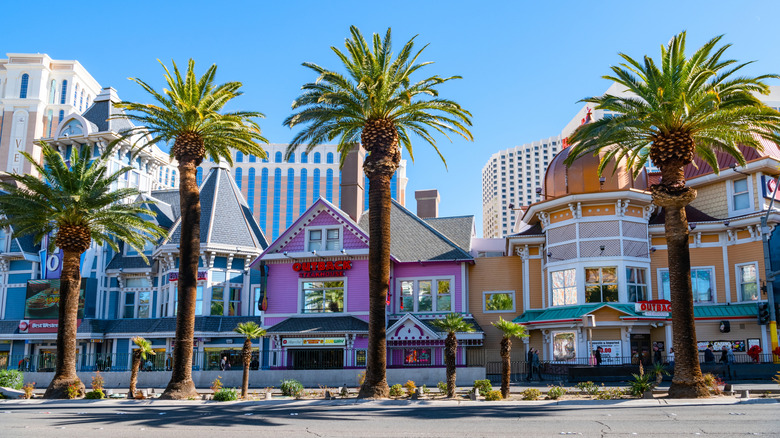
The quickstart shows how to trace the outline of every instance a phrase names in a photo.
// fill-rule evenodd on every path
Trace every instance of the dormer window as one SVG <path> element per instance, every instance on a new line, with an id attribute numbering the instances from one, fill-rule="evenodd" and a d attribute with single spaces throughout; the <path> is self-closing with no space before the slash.
<path id="1" fill-rule="evenodd" d="M 340 228 L 317 228 L 308 230 L 308 251 L 336 251 L 342 248 Z"/>

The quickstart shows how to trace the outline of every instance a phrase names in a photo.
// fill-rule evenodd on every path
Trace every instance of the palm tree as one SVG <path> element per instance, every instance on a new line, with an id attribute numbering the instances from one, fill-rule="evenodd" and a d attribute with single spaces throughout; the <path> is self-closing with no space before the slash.
<path id="1" fill-rule="evenodd" d="M 464 321 L 462 315 L 454 313 L 449 313 L 442 319 L 433 321 L 434 326 L 446 332 L 445 348 L 444 352 L 445 356 L 447 388 L 447 397 L 451 398 L 455 396 L 456 382 L 456 365 L 457 343 L 456 333 L 473 332 L 475 328 L 469 323 Z"/>
<path id="2" fill-rule="evenodd" d="M 237 333 L 244 335 L 245 339 L 242 351 L 243 365 L 242 398 L 246 398 L 248 391 L 249 370 L 252 356 L 252 340 L 265 336 L 266 330 L 260 327 L 254 321 L 250 321 L 245 323 L 241 323 L 233 330 Z"/>
<path id="3" fill-rule="evenodd" d="M 371 47 L 356 26 L 349 29 L 352 37 L 345 42 L 347 54 L 331 46 L 347 71 L 346 76 L 312 63 L 302 64 L 318 74 L 317 81 L 303 85 L 303 93 L 293 103 L 294 113 L 283 122 L 291 128 L 300 124 L 308 124 L 291 142 L 286 153 L 288 159 L 298 146 L 307 143 L 307 151 L 311 151 L 316 145 L 338 139 L 337 149 L 342 167 L 349 152 L 361 145 L 369 153 L 362 167 L 370 182 L 369 195 L 369 335 L 366 376 L 358 397 L 387 397 L 389 393 L 386 377 L 386 323 L 385 316 L 390 268 L 390 238 L 391 178 L 400 164 L 401 144 L 413 159 L 411 134 L 416 134 L 433 147 L 444 161 L 432 134 L 436 131 L 446 136 L 449 131 L 470 140 L 474 139 L 468 129 L 471 114 L 454 101 L 439 98 L 437 86 L 460 76 L 445 77 L 433 76 L 412 83 L 410 76 L 431 62 L 416 62 L 424 48 L 414 53 L 414 38 L 408 41 L 394 60 L 391 50 L 391 30 L 387 30 L 384 39 L 374 33 Z"/>
<path id="4" fill-rule="evenodd" d="M 767 94 L 770 90 L 764 81 L 777 75 L 742 76 L 740 70 L 748 64 L 722 58 L 729 45 L 718 46 L 721 36 L 712 39 L 687 58 L 685 52 L 686 33 L 682 32 L 661 48 L 660 67 L 650 56 L 639 62 L 624 54 L 620 55 L 625 62 L 611 68 L 614 74 L 603 77 L 625 87 L 633 96 L 603 95 L 582 100 L 596 105 L 596 109 L 614 112 L 616 116 L 580 126 L 569 139 L 573 146 L 566 161 L 568 165 L 580 156 L 604 151 L 599 172 L 610 162 L 625 162 L 637 174 L 649 158 L 661 171 L 662 181 L 652 187 L 653 204 L 664 208 L 672 309 L 673 339 L 676 356 L 674 378 L 668 394 L 673 397 L 707 397 L 709 393 L 702 377 L 697 352 L 691 287 L 688 224 L 684 208 L 696 197 L 696 191 L 686 186 L 684 167 L 692 162 L 695 154 L 718 173 L 717 152 L 723 152 L 735 158 L 741 166 L 746 162 L 739 149 L 740 145 L 762 150 L 761 139 L 780 141 L 776 133 L 780 127 L 780 113 L 768 107 L 755 97 L 755 93 Z"/>
<path id="5" fill-rule="evenodd" d="M 135 398 L 137 378 L 141 362 L 146 359 L 148 355 L 156 355 L 151 346 L 151 342 L 140 336 L 136 336 L 132 338 L 132 342 L 138 347 L 133 350 L 132 357 L 132 361 L 130 382 L 128 398 Z"/>
<path id="6" fill-rule="evenodd" d="M 143 256 L 145 242 L 152 242 L 163 235 L 164 231 L 142 217 L 154 217 L 154 213 L 138 202 L 126 202 L 141 193 L 135 188 L 111 190 L 111 185 L 132 168 L 125 166 L 112 174 L 108 174 L 107 159 L 110 149 L 94 161 L 87 146 L 81 151 L 74 146 L 68 163 L 51 145 L 41 142 L 44 165 L 40 164 L 28 154 L 23 154 L 41 176 L 9 174 L 15 184 L 0 182 L 0 190 L 7 192 L 0 197 L 0 228 L 12 227 L 16 235 L 33 235 L 38 242 L 46 235 L 55 234 L 49 241 L 50 250 L 55 245 L 63 250 L 63 264 L 60 281 L 56 366 L 54 376 L 45 393 L 45 398 L 67 398 L 67 387 L 78 380 L 76 373 L 76 340 L 81 278 L 80 269 L 80 257 L 91 245 L 93 240 L 100 245 L 107 245 L 118 252 L 117 239 L 135 249 Z"/>
<path id="7" fill-rule="evenodd" d="M 217 162 L 223 159 L 232 165 L 232 149 L 265 159 L 266 153 L 255 141 L 267 143 L 253 118 L 263 117 L 262 113 L 241 111 L 220 113 L 226 104 L 240 95 L 241 82 L 230 82 L 220 85 L 213 84 L 217 66 L 213 64 L 202 77 L 197 78 L 194 69 L 194 60 L 190 59 L 184 78 L 174 62 L 172 73 L 163 65 L 168 88 L 160 94 L 144 81 L 136 78 L 132 79 L 153 97 L 157 104 L 122 102 L 119 106 L 132 112 L 120 116 L 141 124 L 123 133 L 123 138 L 136 138 L 135 143 L 141 148 L 148 147 L 158 142 L 173 143 L 169 154 L 178 161 L 181 222 L 180 255 L 176 339 L 173 356 L 173 368 L 170 382 L 162 395 L 163 399 L 185 399 L 197 395 L 191 373 L 196 301 L 197 270 L 200 253 L 200 195 L 196 180 L 197 168 L 206 156 Z"/>
<path id="8" fill-rule="evenodd" d="M 525 326 L 506 320 L 499 316 L 499 320 L 491 324 L 502 332 L 502 338 L 500 346 L 500 352 L 502 359 L 502 377 L 501 392 L 503 398 L 507 398 L 509 393 L 511 366 L 510 360 L 511 342 L 511 337 L 526 338 L 529 336 L 526 332 Z"/>

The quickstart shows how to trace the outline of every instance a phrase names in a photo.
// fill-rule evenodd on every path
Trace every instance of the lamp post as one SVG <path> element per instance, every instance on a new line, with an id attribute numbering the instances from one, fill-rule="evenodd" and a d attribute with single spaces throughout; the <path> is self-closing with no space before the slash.
<path id="1" fill-rule="evenodd" d="M 770 330 L 771 346 L 773 352 L 778 346 L 777 321 L 773 288 L 773 283 L 775 276 L 780 275 L 780 271 L 772 271 L 771 265 L 769 243 L 769 236 L 768 217 L 772 209 L 778 189 L 778 180 L 774 178 L 775 184 L 766 214 L 761 217 L 761 231 L 763 247 L 765 272 L 765 277 L 767 285 L 767 294 L 770 316 L 769 326 Z M 777 363 L 779 358 L 773 356 L 773 360 Z"/>

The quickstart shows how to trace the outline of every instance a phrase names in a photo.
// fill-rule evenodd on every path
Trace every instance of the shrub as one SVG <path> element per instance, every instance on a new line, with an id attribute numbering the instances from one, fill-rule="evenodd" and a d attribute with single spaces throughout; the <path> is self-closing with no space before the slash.
<path id="1" fill-rule="evenodd" d="M 238 399 L 238 391 L 234 388 L 222 388 L 214 393 L 213 398 L 216 401 L 222 402 L 225 401 L 234 401 Z"/>
<path id="2" fill-rule="evenodd" d="M 67 394 L 69 399 L 74 399 L 83 396 L 81 387 L 82 383 L 79 379 L 77 379 L 67 387 Z"/>
<path id="3" fill-rule="evenodd" d="M 425 385 L 422 385 L 421 389 L 423 394 L 427 394 L 430 393 L 430 389 Z"/>
<path id="4" fill-rule="evenodd" d="M 92 378 L 91 382 L 91 386 L 93 391 L 102 391 L 104 388 L 104 380 L 100 373 L 100 371 L 96 371 L 96 373 Z"/>
<path id="5" fill-rule="evenodd" d="M 707 373 L 703 375 L 705 385 L 709 388 L 711 393 L 717 395 L 721 394 L 721 389 L 720 391 L 719 385 L 723 385 L 725 383 L 712 373 Z"/>
<path id="6" fill-rule="evenodd" d="M 653 384 L 650 380 L 651 375 L 649 374 L 640 375 L 636 374 L 632 374 L 635 380 L 629 381 L 629 393 L 634 396 L 638 397 L 642 397 L 644 393 L 652 388 Z"/>
<path id="7" fill-rule="evenodd" d="M 566 394 L 566 389 L 560 386 L 552 386 L 548 388 L 547 398 L 552 400 L 556 400 Z"/>
<path id="8" fill-rule="evenodd" d="M 598 386 L 591 381 L 582 382 L 578 383 L 575 387 L 581 391 L 581 394 L 596 395 L 599 391 Z"/>
<path id="9" fill-rule="evenodd" d="M 475 380 L 474 383 L 474 388 L 479 389 L 479 394 L 481 395 L 485 395 L 492 391 L 492 386 L 490 380 L 486 379 L 482 380 Z"/>
<path id="10" fill-rule="evenodd" d="M 522 392 L 522 399 L 525 400 L 536 400 L 541 396 L 541 392 L 538 389 L 534 388 L 528 388 Z"/>
<path id="11" fill-rule="evenodd" d="M 404 385 L 404 386 L 406 390 L 406 394 L 411 397 L 414 394 L 417 387 L 414 381 L 410 380 L 408 380 Z"/>
<path id="12" fill-rule="evenodd" d="M 780 385 L 780 372 L 778 372 L 778 373 L 774 378 L 773 376 L 773 381 L 779 385 Z M 778 348 L 780 348 L 779 346 Z"/>
<path id="13" fill-rule="evenodd" d="M 93 389 L 93 390 L 86 393 L 85 396 L 86 399 L 101 399 L 105 398 L 105 395 L 101 389 Z"/>
<path id="14" fill-rule="evenodd" d="M 22 389 L 23 381 L 23 373 L 18 370 L 0 370 L 0 387 L 6 387 L 18 390 Z"/>
<path id="15" fill-rule="evenodd" d="M 366 376 L 366 372 L 364 371 L 359 373 L 358 374 L 358 383 L 361 387 L 364 384 Z"/>
<path id="16" fill-rule="evenodd" d="M 33 393 L 35 386 L 35 382 L 29 382 L 22 387 L 23 392 L 24 390 L 24 394 L 22 397 L 26 399 L 30 399 L 33 397 Z"/>
<path id="17" fill-rule="evenodd" d="M 399 397 L 403 395 L 403 388 L 401 384 L 395 384 L 390 388 L 389 395 L 392 397 Z"/>
<path id="18" fill-rule="evenodd" d="M 280 389 L 283 395 L 288 396 L 294 397 L 298 398 L 302 396 L 304 391 L 303 385 L 299 381 L 292 379 L 286 379 L 281 381 Z"/>
<path id="19" fill-rule="evenodd" d="M 488 401 L 499 401 L 503 399 L 502 395 L 500 390 L 491 390 L 485 394 L 485 400 Z"/>
<path id="20" fill-rule="evenodd" d="M 441 394 L 446 395 L 447 393 L 447 384 L 444 382 L 441 381 L 437 383 L 437 387 Z"/>
<path id="21" fill-rule="evenodd" d="M 622 389 L 616 388 L 609 389 L 603 389 L 596 394 L 596 398 L 599 400 L 607 400 L 620 399 L 626 393 Z"/>
<path id="22" fill-rule="evenodd" d="M 219 391 L 223 386 L 222 382 L 221 381 L 221 376 L 216 376 L 218 377 L 214 379 L 211 384 L 211 390 L 215 393 Z"/>

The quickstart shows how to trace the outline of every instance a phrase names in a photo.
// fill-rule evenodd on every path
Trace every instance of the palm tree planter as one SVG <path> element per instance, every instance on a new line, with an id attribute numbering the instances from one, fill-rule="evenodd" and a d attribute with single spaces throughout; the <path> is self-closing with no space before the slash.
<path id="1" fill-rule="evenodd" d="M 267 330 L 260 328 L 253 320 L 245 323 L 241 323 L 233 330 L 237 333 L 245 337 L 245 339 L 242 350 L 243 367 L 242 390 L 241 397 L 246 399 L 248 391 L 249 372 L 252 354 L 252 340 L 265 336 Z"/>
<path id="2" fill-rule="evenodd" d="M 779 143 L 780 113 L 768 107 L 755 97 L 753 93 L 768 94 L 769 89 L 763 80 L 779 76 L 765 75 L 755 77 L 735 76 L 747 63 L 720 59 L 729 45 L 716 47 L 722 37 L 713 38 L 688 58 L 685 54 L 686 33 L 682 32 L 661 48 L 661 68 L 648 56 L 641 63 L 622 53 L 625 62 L 611 68 L 615 76 L 603 76 L 623 86 L 635 95 L 630 97 L 606 95 L 582 100 L 596 104 L 596 108 L 617 113 L 615 117 L 600 120 L 580 126 L 571 136 L 572 150 L 566 160 L 568 165 L 580 156 L 604 150 L 599 173 L 611 159 L 624 162 L 638 173 L 649 157 L 661 171 L 662 181 L 651 188 L 654 204 L 664 209 L 670 283 L 675 369 L 669 396 L 678 398 L 709 397 L 709 392 L 702 377 L 697 350 L 690 273 L 689 234 L 685 208 L 696 196 L 696 191 L 685 185 L 684 169 L 697 155 L 717 173 L 719 168 L 715 151 L 721 151 L 733 156 L 740 165 L 746 164 L 738 145 L 762 150 L 761 138 Z"/>
<path id="3" fill-rule="evenodd" d="M 305 92 L 293 102 L 293 110 L 299 110 L 283 122 L 291 128 L 300 124 L 308 124 L 291 142 L 287 150 L 287 160 L 297 147 L 306 143 L 308 152 L 321 143 L 338 139 L 337 149 L 340 153 L 342 167 L 349 152 L 361 146 L 369 153 L 362 167 L 369 181 L 369 329 L 365 380 L 357 397 L 364 398 L 388 397 L 389 391 L 386 378 L 386 306 L 390 269 L 390 231 L 391 179 L 400 163 L 402 145 L 413 159 L 410 134 L 416 134 L 432 146 L 443 160 L 431 131 L 446 134 L 450 131 L 472 141 L 469 130 L 471 114 L 453 101 L 439 98 L 437 86 L 460 76 L 444 77 L 434 76 L 415 82 L 410 79 L 411 74 L 431 63 L 416 63 L 421 51 L 414 52 L 413 38 L 405 44 L 394 60 L 391 51 L 391 30 L 387 30 L 384 39 L 374 33 L 371 47 L 356 26 L 350 28 L 351 38 L 345 41 L 347 54 L 331 46 L 347 71 L 346 76 L 312 63 L 302 64 L 319 75 L 317 80 L 302 87 Z"/>
<path id="4" fill-rule="evenodd" d="M 242 94 L 240 82 L 230 82 L 220 85 L 213 84 L 217 66 L 213 64 L 202 77 L 197 78 L 194 71 L 194 61 L 190 59 L 184 78 L 173 62 L 173 74 L 163 65 L 167 87 L 161 95 L 141 79 L 133 79 L 157 101 L 158 105 L 123 102 L 118 106 L 131 112 L 117 117 L 125 117 L 142 125 L 123 133 L 123 138 L 130 138 L 140 134 L 142 149 L 158 142 L 173 143 L 170 154 L 178 161 L 181 226 L 177 319 L 171 379 L 161 399 L 185 399 L 198 396 L 191 375 L 196 303 L 197 269 L 200 255 L 200 224 L 201 206 L 195 172 L 206 155 L 216 162 L 223 159 L 232 165 L 232 149 L 265 159 L 266 153 L 256 142 L 268 143 L 261 134 L 259 125 L 252 119 L 262 117 L 262 113 L 241 111 L 225 113 L 220 112 L 228 102 Z"/>
<path id="5" fill-rule="evenodd" d="M 136 388 L 138 372 L 142 361 L 146 359 L 148 355 L 156 355 L 151 346 L 151 342 L 140 336 L 135 336 L 131 341 L 138 347 L 133 350 L 132 359 L 130 383 L 129 387 L 128 398 L 133 399 L 136 397 Z"/>
<path id="6" fill-rule="evenodd" d="M 454 313 L 449 313 L 444 318 L 433 322 L 434 326 L 447 333 L 444 351 L 446 370 L 447 396 L 449 398 L 455 397 L 456 383 L 456 377 L 457 333 L 469 332 L 473 332 L 474 328 L 471 324 L 464 321 L 461 315 Z"/>
<path id="7" fill-rule="evenodd" d="M 499 316 L 499 320 L 491 324 L 502 332 L 502 339 L 500 345 L 500 352 L 502 360 L 502 375 L 501 392 L 503 398 L 508 398 L 510 393 L 510 385 L 511 363 L 510 359 L 511 341 L 511 337 L 526 338 L 529 336 L 526 332 L 525 326 L 506 320 Z"/>
<path id="8" fill-rule="evenodd" d="M 0 189 L 6 192 L 0 199 L 0 228 L 11 227 L 18 236 L 32 234 L 39 243 L 44 235 L 55 234 L 49 243 L 51 251 L 55 245 L 63 250 L 63 267 L 61 273 L 55 374 L 45 393 L 44 398 L 68 398 L 67 388 L 74 383 L 81 386 L 81 394 L 85 388 L 76 375 L 76 339 L 81 278 L 80 271 L 80 257 L 91 245 L 93 240 L 100 245 L 108 245 L 115 251 L 119 250 L 116 240 L 121 240 L 143 255 L 145 242 L 153 242 L 164 234 L 164 230 L 143 219 L 144 215 L 154 217 L 154 213 L 137 202 L 125 202 L 141 194 L 136 188 L 127 188 L 111 191 L 111 185 L 133 167 L 123 167 L 112 174 L 108 173 L 107 159 L 111 152 L 110 148 L 100 157 L 93 161 L 89 147 L 81 151 L 74 147 L 68 164 L 58 152 L 45 142 L 41 142 L 44 166 L 27 154 L 22 153 L 41 176 L 9 174 L 16 184 L 0 182 Z"/>

